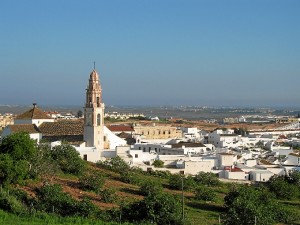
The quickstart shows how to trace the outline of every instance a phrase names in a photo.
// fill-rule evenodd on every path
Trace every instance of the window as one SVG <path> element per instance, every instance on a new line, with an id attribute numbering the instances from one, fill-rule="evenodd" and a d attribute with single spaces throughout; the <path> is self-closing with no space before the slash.
<path id="1" fill-rule="evenodd" d="M 141 150 L 141 147 L 139 147 L 139 150 Z"/>
<path id="2" fill-rule="evenodd" d="M 101 124 L 101 115 L 99 114 L 97 114 L 97 126 L 100 126 Z"/>
<path id="3" fill-rule="evenodd" d="M 87 161 L 87 154 L 84 154 L 83 156 L 83 160 Z"/>
<path id="4" fill-rule="evenodd" d="M 104 143 L 106 140 L 106 136 L 103 137 Z"/>
<path id="5" fill-rule="evenodd" d="M 138 154 L 135 154 L 135 158 L 138 158 Z"/>
<path id="6" fill-rule="evenodd" d="M 101 98 L 97 97 L 97 107 L 100 107 L 100 99 Z"/>

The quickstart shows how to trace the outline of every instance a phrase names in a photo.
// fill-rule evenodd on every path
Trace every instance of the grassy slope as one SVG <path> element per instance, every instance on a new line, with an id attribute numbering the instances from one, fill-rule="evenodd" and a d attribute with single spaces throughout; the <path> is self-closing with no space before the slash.
<path id="1" fill-rule="evenodd" d="M 103 210 L 107 209 L 116 208 L 121 204 L 140 200 L 144 197 L 139 193 L 139 186 L 125 183 L 119 180 L 120 175 L 106 169 L 98 168 L 94 165 L 90 164 L 91 169 L 100 171 L 106 177 L 105 188 L 111 188 L 115 189 L 119 199 L 113 203 L 103 203 L 99 197 L 94 192 L 86 192 L 81 189 L 78 184 L 78 178 L 74 176 L 62 175 L 55 177 L 51 182 L 62 184 L 64 191 L 70 193 L 75 199 L 81 199 L 85 196 L 89 196 L 93 199 L 93 203 Z M 198 201 L 194 199 L 194 194 L 190 192 L 184 192 L 185 207 L 184 207 L 186 219 L 192 224 L 203 225 L 208 225 L 219 224 L 219 218 L 225 209 L 223 207 L 225 195 L 229 192 L 230 183 L 225 183 L 220 187 L 216 187 L 214 188 L 217 194 L 217 199 L 215 203 L 211 202 Z M 46 220 L 41 220 L 38 218 L 31 220 L 33 218 L 23 218 L 1 212 L 0 217 L 0 224 L 73 224 L 77 223 L 57 217 L 49 217 L 49 222 Z M 139 174 L 140 179 L 147 180 L 153 179 L 158 180 L 165 186 L 164 191 L 181 196 L 181 191 L 169 190 L 167 184 L 167 180 L 165 179 Z M 287 201 L 279 203 L 284 207 L 288 207 L 300 214 L 300 201 Z M 34 187 L 41 185 L 40 183 L 29 183 L 24 189 L 29 193 L 34 194 Z M 105 224 L 103 223 L 94 223 L 89 220 L 82 221 L 77 224 Z M 50 223 L 52 218 L 54 223 Z M 9 223 L 10 219 L 13 223 Z"/>

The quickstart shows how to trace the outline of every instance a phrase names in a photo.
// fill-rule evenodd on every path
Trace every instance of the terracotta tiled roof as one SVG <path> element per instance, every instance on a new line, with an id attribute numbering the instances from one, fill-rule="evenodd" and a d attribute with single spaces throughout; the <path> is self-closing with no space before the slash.
<path id="1" fill-rule="evenodd" d="M 12 133 L 21 132 L 26 132 L 30 134 L 35 133 L 41 133 L 41 132 L 38 127 L 34 124 L 17 124 L 13 125 L 8 125 L 8 126 Z"/>
<path id="2" fill-rule="evenodd" d="M 35 105 L 34 106 L 34 107 L 28 111 L 27 111 L 22 114 L 17 116 L 16 119 L 53 119 L 50 117 L 44 112 Z"/>
<path id="3" fill-rule="evenodd" d="M 113 132 L 134 132 L 134 130 L 132 126 L 126 125 L 111 125 L 106 127 L 108 128 L 108 129 Z"/>
<path id="4" fill-rule="evenodd" d="M 66 136 L 70 135 L 74 136 L 79 135 L 83 135 L 83 121 L 77 121 L 61 120 L 63 121 L 55 122 L 44 122 L 39 128 L 44 136 Z"/>

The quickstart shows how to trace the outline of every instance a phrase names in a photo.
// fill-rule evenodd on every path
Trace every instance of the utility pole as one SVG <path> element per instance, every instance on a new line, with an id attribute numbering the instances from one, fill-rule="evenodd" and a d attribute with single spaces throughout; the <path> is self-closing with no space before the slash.
<path id="1" fill-rule="evenodd" d="M 184 185 L 183 187 L 184 183 L 183 185 L 184 179 L 184 175 L 182 175 L 181 177 L 182 185 L 181 183 L 182 195 L 182 221 L 184 225 Z"/>

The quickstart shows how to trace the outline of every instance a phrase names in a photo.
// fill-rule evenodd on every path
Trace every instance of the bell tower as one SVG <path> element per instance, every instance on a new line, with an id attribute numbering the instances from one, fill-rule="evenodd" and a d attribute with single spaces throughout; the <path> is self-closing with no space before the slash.
<path id="1" fill-rule="evenodd" d="M 105 107 L 102 101 L 102 91 L 98 74 L 94 68 L 90 75 L 89 82 L 86 91 L 86 101 L 84 109 L 84 140 L 86 143 L 86 147 L 95 147 L 99 150 L 104 149 L 104 109 Z"/>

